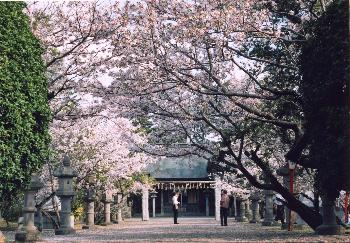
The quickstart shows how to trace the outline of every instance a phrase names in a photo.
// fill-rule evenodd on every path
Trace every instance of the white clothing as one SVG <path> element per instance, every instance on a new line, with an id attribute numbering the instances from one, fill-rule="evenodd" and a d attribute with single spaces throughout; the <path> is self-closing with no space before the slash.
<path id="1" fill-rule="evenodd" d="M 178 195 L 174 195 L 172 198 L 172 203 L 175 207 L 175 209 L 178 209 L 179 202 L 178 201 Z"/>

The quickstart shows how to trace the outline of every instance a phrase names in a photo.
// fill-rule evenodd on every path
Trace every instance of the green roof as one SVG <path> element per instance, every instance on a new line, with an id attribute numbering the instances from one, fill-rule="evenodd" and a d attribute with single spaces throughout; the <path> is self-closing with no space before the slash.
<path id="1" fill-rule="evenodd" d="M 180 178 L 189 179 L 201 179 L 208 178 L 208 174 L 207 170 L 208 162 L 204 159 L 197 156 L 188 156 L 184 157 L 176 157 L 160 159 L 160 160 L 150 165 L 146 168 L 146 172 L 150 174 L 153 178 L 160 179 L 182 179 Z"/>

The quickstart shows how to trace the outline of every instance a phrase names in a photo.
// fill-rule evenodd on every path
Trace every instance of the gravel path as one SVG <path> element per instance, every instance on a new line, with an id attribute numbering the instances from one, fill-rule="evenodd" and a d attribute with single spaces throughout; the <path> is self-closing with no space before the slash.
<path id="1" fill-rule="evenodd" d="M 259 224 L 239 223 L 229 219 L 229 226 L 225 227 L 220 226 L 214 219 L 208 218 L 179 218 L 180 224 L 174 225 L 171 218 L 157 218 L 142 222 L 140 219 L 129 219 L 119 225 L 101 226 L 96 226 L 96 228 L 88 230 L 77 230 L 76 234 L 61 236 L 55 236 L 52 230 L 43 232 L 42 242 L 61 242 L 72 243 L 77 242 L 81 243 L 90 242 L 180 242 L 299 242 L 350 242 L 350 235 L 334 236 L 317 236 L 310 230 L 297 230 L 290 232 L 284 230 L 280 230 L 279 227 L 264 227 Z M 13 240 L 13 232 L 4 232 L 9 240 Z"/>

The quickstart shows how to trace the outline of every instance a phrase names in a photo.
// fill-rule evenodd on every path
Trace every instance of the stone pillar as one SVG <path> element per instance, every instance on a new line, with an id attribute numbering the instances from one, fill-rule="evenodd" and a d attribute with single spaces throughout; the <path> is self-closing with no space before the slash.
<path id="1" fill-rule="evenodd" d="M 56 193 L 57 196 L 60 197 L 61 204 L 61 208 L 60 215 L 61 223 L 59 228 L 55 230 L 55 235 L 64 235 L 76 232 L 74 231 L 74 223 L 71 222 L 71 202 L 74 195 L 73 178 L 77 176 L 77 173 L 71 168 L 70 163 L 69 157 L 65 156 L 63 160 L 63 165 L 54 171 L 54 176 L 58 177 L 59 187 Z M 73 223 L 73 228 L 72 226 Z"/>
<path id="2" fill-rule="evenodd" d="M 250 201 L 248 200 L 246 200 L 245 207 L 245 215 L 248 221 L 250 221 L 252 218 L 252 212 L 250 206 Z"/>
<path id="3" fill-rule="evenodd" d="M 112 216 L 112 221 L 117 224 L 118 224 L 122 223 L 123 219 L 122 218 L 122 208 L 123 204 L 122 200 L 123 198 L 123 194 L 119 192 L 115 195 L 114 196 L 114 201 L 116 209 L 115 215 L 114 213 Z"/>
<path id="4" fill-rule="evenodd" d="M 282 176 L 283 180 L 283 186 L 289 190 L 290 184 L 290 180 L 289 169 L 288 165 L 286 165 L 281 167 L 276 171 L 279 176 Z M 288 229 L 288 227 L 290 220 L 290 209 L 286 206 L 284 206 L 285 224 L 280 227 L 283 229 Z"/>
<path id="5" fill-rule="evenodd" d="M 29 187 L 25 192 L 24 198 L 23 217 L 23 226 L 19 228 L 16 232 L 15 236 L 15 240 L 18 242 L 29 242 L 38 241 L 40 238 L 40 233 L 34 224 L 34 214 L 36 210 L 35 205 L 35 195 L 37 191 L 43 187 L 43 185 L 39 180 L 38 176 L 35 174 L 31 176 L 31 179 Z"/>
<path id="6" fill-rule="evenodd" d="M 259 196 L 255 193 L 252 195 L 251 195 L 249 199 L 252 201 L 252 220 L 251 218 L 250 223 L 256 223 L 260 221 L 259 208 L 259 200 L 260 200 Z"/>
<path id="7" fill-rule="evenodd" d="M 161 188 L 160 195 L 161 204 L 160 208 L 161 212 L 160 211 L 161 216 L 164 216 L 164 192 Z"/>
<path id="8" fill-rule="evenodd" d="M 143 188 L 142 191 L 142 220 L 144 221 L 148 221 L 149 219 L 149 192 L 147 188 Z"/>
<path id="9" fill-rule="evenodd" d="M 322 225 L 318 226 L 316 229 L 316 233 L 320 235 L 335 235 L 342 234 L 343 232 L 342 226 L 337 224 L 336 220 L 335 209 L 335 201 L 326 195 L 321 197 L 322 199 L 322 203 L 323 213 L 322 215 L 323 221 Z"/>
<path id="10" fill-rule="evenodd" d="M 118 224 L 122 223 L 123 219 L 122 218 L 122 207 L 121 209 L 122 205 L 121 203 L 118 207 L 117 214 L 117 222 Z"/>
<path id="11" fill-rule="evenodd" d="M 86 224 L 81 228 L 86 229 L 90 229 L 94 227 L 95 226 L 94 219 L 94 213 L 95 215 L 94 208 L 94 203 L 95 195 L 94 190 L 93 188 L 89 188 L 87 192 L 85 200 L 86 200 L 87 206 Z"/>
<path id="12" fill-rule="evenodd" d="M 112 224 L 111 221 L 111 209 L 112 195 L 110 191 L 106 191 L 103 200 L 104 206 L 104 210 L 105 218 L 104 216 L 105 222 L 102 224 L 105 226 Z"/>
<path id="13" fill-rule="evenodd" d="M 155 190 L 150 193 L 152 195 L 150 195 L 152 199 L 152 217 L 154 218 L 156 217 L 155 206 L 155 200 L 157 196 L 157 192 Z"/>
<path id="14" fill-rule="evenodd" d="M 220 221 L 220 207 L 221 193 L 221 189 L 220 187 L 216 185 L 215 190 L 215 219 L 216 221 Z"/>
<path id="15" fill-rule="evenodd" d="M 262 223 L 263 226 L 272 226 L 274 225 L 273 208 L 273 196 L 274 194 L 272 190 L 264 190 L 265 204 L 265 214 L 264 219 Z"/>
<path id="16" fill-rule="evenodd" d="M 239 209 L 240 212 L 237 220 L 239 222 L 247 222 L 248 220 L 246 216 L 245 206 L 246 200 L 241 198 L 238 202 L 239 207 L 240 211 Z"/>

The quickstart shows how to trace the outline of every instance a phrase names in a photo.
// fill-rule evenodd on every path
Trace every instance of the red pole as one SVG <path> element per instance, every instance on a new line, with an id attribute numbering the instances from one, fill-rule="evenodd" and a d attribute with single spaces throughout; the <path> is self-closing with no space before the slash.
<path id="1" fill-rule="evenodd" d="M 294 186 L 294 169 L 289 169 L 289 175 L 290 177 L 289 190 L 292 195 L 294 191 L 293 184 Z M 291 211 L 291 209 L 289 209 L 289 218 L 288 231 L 291 231 L 292 229 Z"/>
<path id="2" fill-rule="evenodd" d="M 348 200 L 349 194 L 350 193 L 346 192 L 345 197 L 344 209 L 345 223 L 346 225 L 348 222 Z"/>

